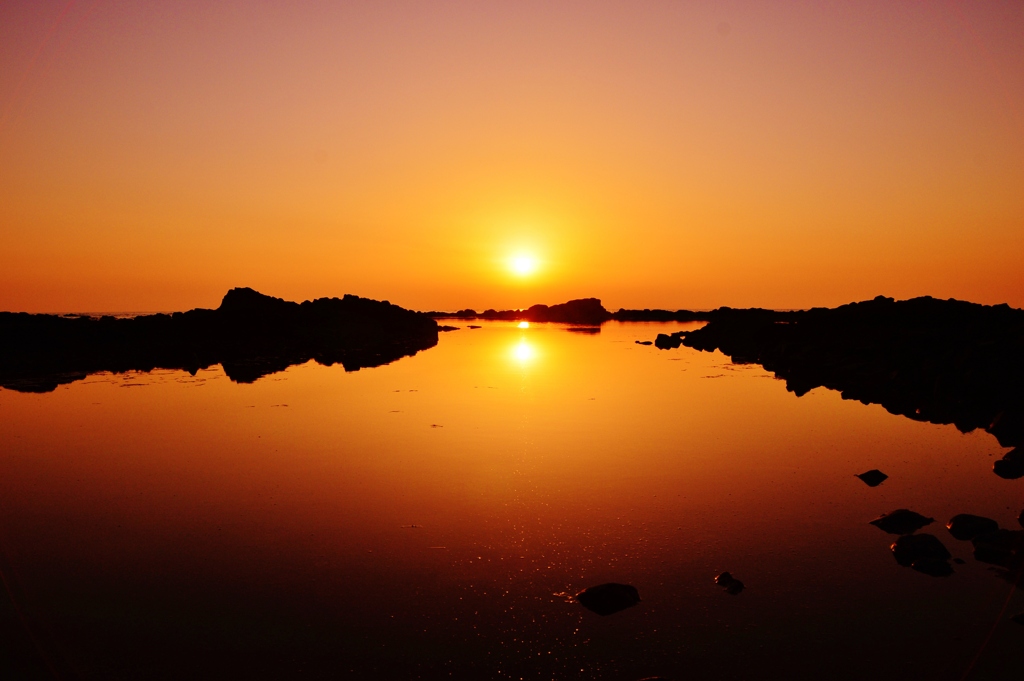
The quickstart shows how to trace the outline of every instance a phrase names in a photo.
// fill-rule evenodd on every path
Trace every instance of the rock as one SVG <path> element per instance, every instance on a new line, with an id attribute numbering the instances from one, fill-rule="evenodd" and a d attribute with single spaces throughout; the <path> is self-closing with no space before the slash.
<path id="1" fill-rule="evenodd" d="M 736 579 L 728 572 L 723 572 L 715 578 L 716 584 L 725 589 L 726 593 L 733 595 L 737 595 L 742 592 L 744 588 L 744 584 L 740 581 Z"/>
<path id="2" fill-rule="evenodd" d="M 1005 479 L 1018 479 L 1024 476 L 1024 448 L 1018 447 L 1009 452 L 993 464 L 993 472 L 998 476 Z"/>
<path id="3" fill-rule="evenodd" d="M 914 561 L 910 567 L 914 570 L 933 577 L 943 577 L 952 575 L 954 571 L 952 566 L 948 560 L 944 560 L 926 557 Z"/>
<path id="4" fill-rule="evenodd" d="M 682 344 L 681 336 L 676 334 L 658 334 L 654 342 L 655 346 L 660 349 L 672 349 L 679 348 Z"/>
<path id="5" fill-rule="evenodd" d="M 927 518 L 915 512 L 905 509 L 898 509 L 888 514 L 884 514 L 870 523 L 890 534 L 908 535 L 925 526 L 934 522 L 934 518 Z"/>
<path id="6" fill-rule="evenodd" d="M 932 535 L 924 534 L 902 536 L 890 546 L 898 565 L 909 567 L 930 576 L 947 576 L 953 573 L 952 567 L 948 561 L 952 556 L 939 539 Z"/>
<path id="7" fill-rule="evenodd" d="M 576 600 L 587 609 L 602 616 L 607 616 L 634 606 L 641 601 L 637 589 L 630 585 L 615 583 L 607 583 L 585 589 L 576 595 Z"/>
<path id="8" fill-rule="evenodd" d="M 217 309 L 194 309 L 190 311 L 119 318 L 108 316 L 98 318 L 0 313 L 0 387 L 44 393 L 94 372 L 118 373 L 131 370 L 176 369 L 192 372 L 220 363 L 229 379 L 238 383 L 251 383 L 264 376 L 313 359 L 324 365 L 341 364 L 346 371 L 379 366 L 438 344 L 439 325 L 429 316 L 390 304 L 350 295 L 339 298 L 323 298 L 299 303 L 268 296 L 248 288 L 234 288 L 226 293 Z"/>
<path id="9" fill-rule="evenodd" d="M 1006 567 L 1011 567 L 1024 553 L 1024 530 L 1014 530 L 998 529 L 975 536 L 972 540 L 974 547 L 974 556 L 976 560 L 990 564 Z"/>
<path id="10" fill-rule="evenodd" d="M 653 342 L 651 341 L 646 341 L 648 340 L 642 341 L 638 340 L 634 342 L 640 345 L 649 346 L 653 344 Z"/>
<path id="11" fill-rule="evenodd" d="M 819 386 L 840 392 L 845 399 L 882 405 L 888 412 L 919 421 L 955 425 L 962 433 L 981 428 L 995 436 L 1003 447 L 1024 446 L 1024 401 L 1020 398 L 1024 377 L 1024 311 L 1005 305 L 990 306 L 924 297 L 901 301 L 880 297 L 831 309 L 818 308 L 799 311 L 721 308 L 705 314 L 710 323 L 687 332 L 682 343 L 699 351 L 718 351 L 735 360 L 757 362 L 786 382 L 786 388 L 800 396 Z M 1024 464 L 1000 464 L 999 468 L 1016 468 L 1024 475 Z"/>
<path id="12" fill-rule="evenodd" d="M 967 514 L 958 514 L 947 523 L 947 527 L 950 533 L 954 538 L 964 541 L 970 540 L 979 535 L 999 529 L 997 522 L 989 518 Z"/>
<path id="13" fill-rule="evenodd" d="M 873 469 L 866 472 L 855 476 L 861 480 L 870 487 L 876 487 L 888 478 L 887 475 L 877 469 Z"/>
<path id="14" fill-rule="evenodd" d="M 479 325 L 468 325 L 467 328 L 472 329 L 476 329 L 483 328 Z"/>

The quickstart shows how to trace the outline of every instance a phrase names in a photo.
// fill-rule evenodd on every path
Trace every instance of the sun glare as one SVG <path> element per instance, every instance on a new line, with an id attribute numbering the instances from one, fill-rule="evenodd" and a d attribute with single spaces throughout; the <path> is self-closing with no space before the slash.
<path id="1" fill-rule="evenodd" d="M 530 325 L 528 321 L 522 321 L 517 324 L 518 328 L 523 329 L 527 329 L 531 326 Z"/>
<path id="2" fill-rule="evenodd" d="M 521 254 L 512 257 L 509 264 L 512 272 L 516 275 L 522 277 L 528 276 L 532 274 L 536 271 L 538 264 L 537 259 L 529 255 Z"/>

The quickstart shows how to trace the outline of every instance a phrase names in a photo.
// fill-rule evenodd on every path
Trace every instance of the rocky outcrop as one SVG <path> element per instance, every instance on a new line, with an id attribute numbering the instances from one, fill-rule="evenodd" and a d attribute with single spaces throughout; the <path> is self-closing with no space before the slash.
<path id="1" fill-rule="evenodd" d="M 296 303 L 264 295 L 246 287 L 229 290 L 217 309 L 196 309 L 186 312 L 140 316 L 129 318 L 40 315 L 0 312 L 0 386 L 19 391 L 46 392 L 95 372 L 166 369 L 182 369 L 192 372 L 220 363 L 231 380 L 246 383 L 311 359 L 325 365 L 340 364 L 348 371 L 385 364 L 437 344 L 439 327 L 431 317 L 390 304 L 350 295 Z"/>
<path id="2" fill-rule="evenodd" d="M 482 312 L 467 308 L 456 312 L 446 312 L 434 311 L 425 313 L 435 318 L 482 319 L 512 321 L 550 322 L 592 325 L 598 325 L 606 321 L 639 322 L 680 322 L 709 321 L 719 311 L 705 311 L 650 309 L 627 309 L 621 308 L 615 312 L 606 311 L 598 298 L 578 299 L 555 305 L 534 305 L 527 309 L 501 310 L 488 309 Z"/>
<path id="3" fill-rule="evenodd" d="M 832 309 L 786 312 L 721 308 L 712 313 L 710 322 L 700 329 L 671 334 L 689 347 L 706 351 L 719 350 L 738 363 L 758 363 L 785 380 L 788 389 L 799 396 L 821 385 L 841 392 L 844 398 L 883 405 L 889 412 L 920 421 L 954 425 L 964 432 L 984 428 L 1008 448 L 1024 444 L 1024 312 L 1005 305 L 988 306 L 927 297 L 901 301 L 881 297 Z M 996 471 L 1005 477 L 1024 475 L 1019 459 L 1011 456 Z"/>
<path id="4" fill-rule="evenodd" d="M 596 298 L 584 298 L 550 306 L 539 304 L 526 309 L 506 310 L 501 311 L 490 309 L 483 312 L 467 309 L 452 313 L 439 312 L 424 313 L 435 318 L 480 319 L 510 321 L 550 322 L 589 326 L 596 326 L 612 318 L 612 314 L 603 307 L 600 300 Z"/>

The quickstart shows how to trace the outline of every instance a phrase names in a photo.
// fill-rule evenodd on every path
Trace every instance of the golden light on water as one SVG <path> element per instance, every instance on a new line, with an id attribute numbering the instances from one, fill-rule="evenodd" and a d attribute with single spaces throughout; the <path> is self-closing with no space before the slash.
<path id="1" fill-rule="evenodd" d="M 527 321 L 522 321 L 517 324 L 518 328 L 523 329 L 527 329 L 530 327 L 530 323 Z"/>
<path id="2" fill-rule="evenodd" d="M 530 363 L 536 358 L 537 354 L 535 347 L 523 338 L 512 348 L 512 357 L 521 365 L 525 365 Z"/>

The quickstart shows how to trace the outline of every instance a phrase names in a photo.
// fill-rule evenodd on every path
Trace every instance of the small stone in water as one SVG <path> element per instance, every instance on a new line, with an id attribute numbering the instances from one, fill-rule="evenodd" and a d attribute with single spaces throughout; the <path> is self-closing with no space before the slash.
<path id="1" fill-rule="evenodd" d="M 873 469 L 866 472 L 855 476 L 861 480 L 870 487 L 876 487 L 889 477 L 887 475 L 877 469 Z"/>
<path id="2" fill-rule="evenodd" d="M 970 540 L 981 534 L 994 531 L 999 529 L 998 523 L 994 520 L 984 517 L 968 514 L 958 514 L 951 519 L 947 524 L 947 528 L 952 536 L 959 540 Z"/>
<path id="3" fill-rule="evenodd" d="M 891 549 L 897 562 L 902 566 L 907 567 L 931 576 L 948 576 L 954 571 L 948 561 L 952 556 L 942 543 L 935 536 L 927 534 L 901 536 L 896 542 L 892 544 Z"/>
<path id="4" fill-rule="evenodd" d="M 607 616 L 636 605 L 641 600 L 637 589 L 630 585 L 614 583 L 607 583 L 585 589 L 576 595 L 576 600 L 587 609 L 602 616 Z"/>
<path id="5" fill-rule="evenodd" d="M 935 518 L 927 518 L 915 512 L 905 509 L 898 509 L 883 515 L 870 523 L 890 534 L 907 535 L 933 522 Z"/>
<path id="6" fill-rule="evenodd" d="M 735 579 L 729 572 L 723 572 L 715 578 L 715 583 L 724 588 L 729 595 L 737 595 L 744 590 L 744 584 L 739 580 Z"/>

